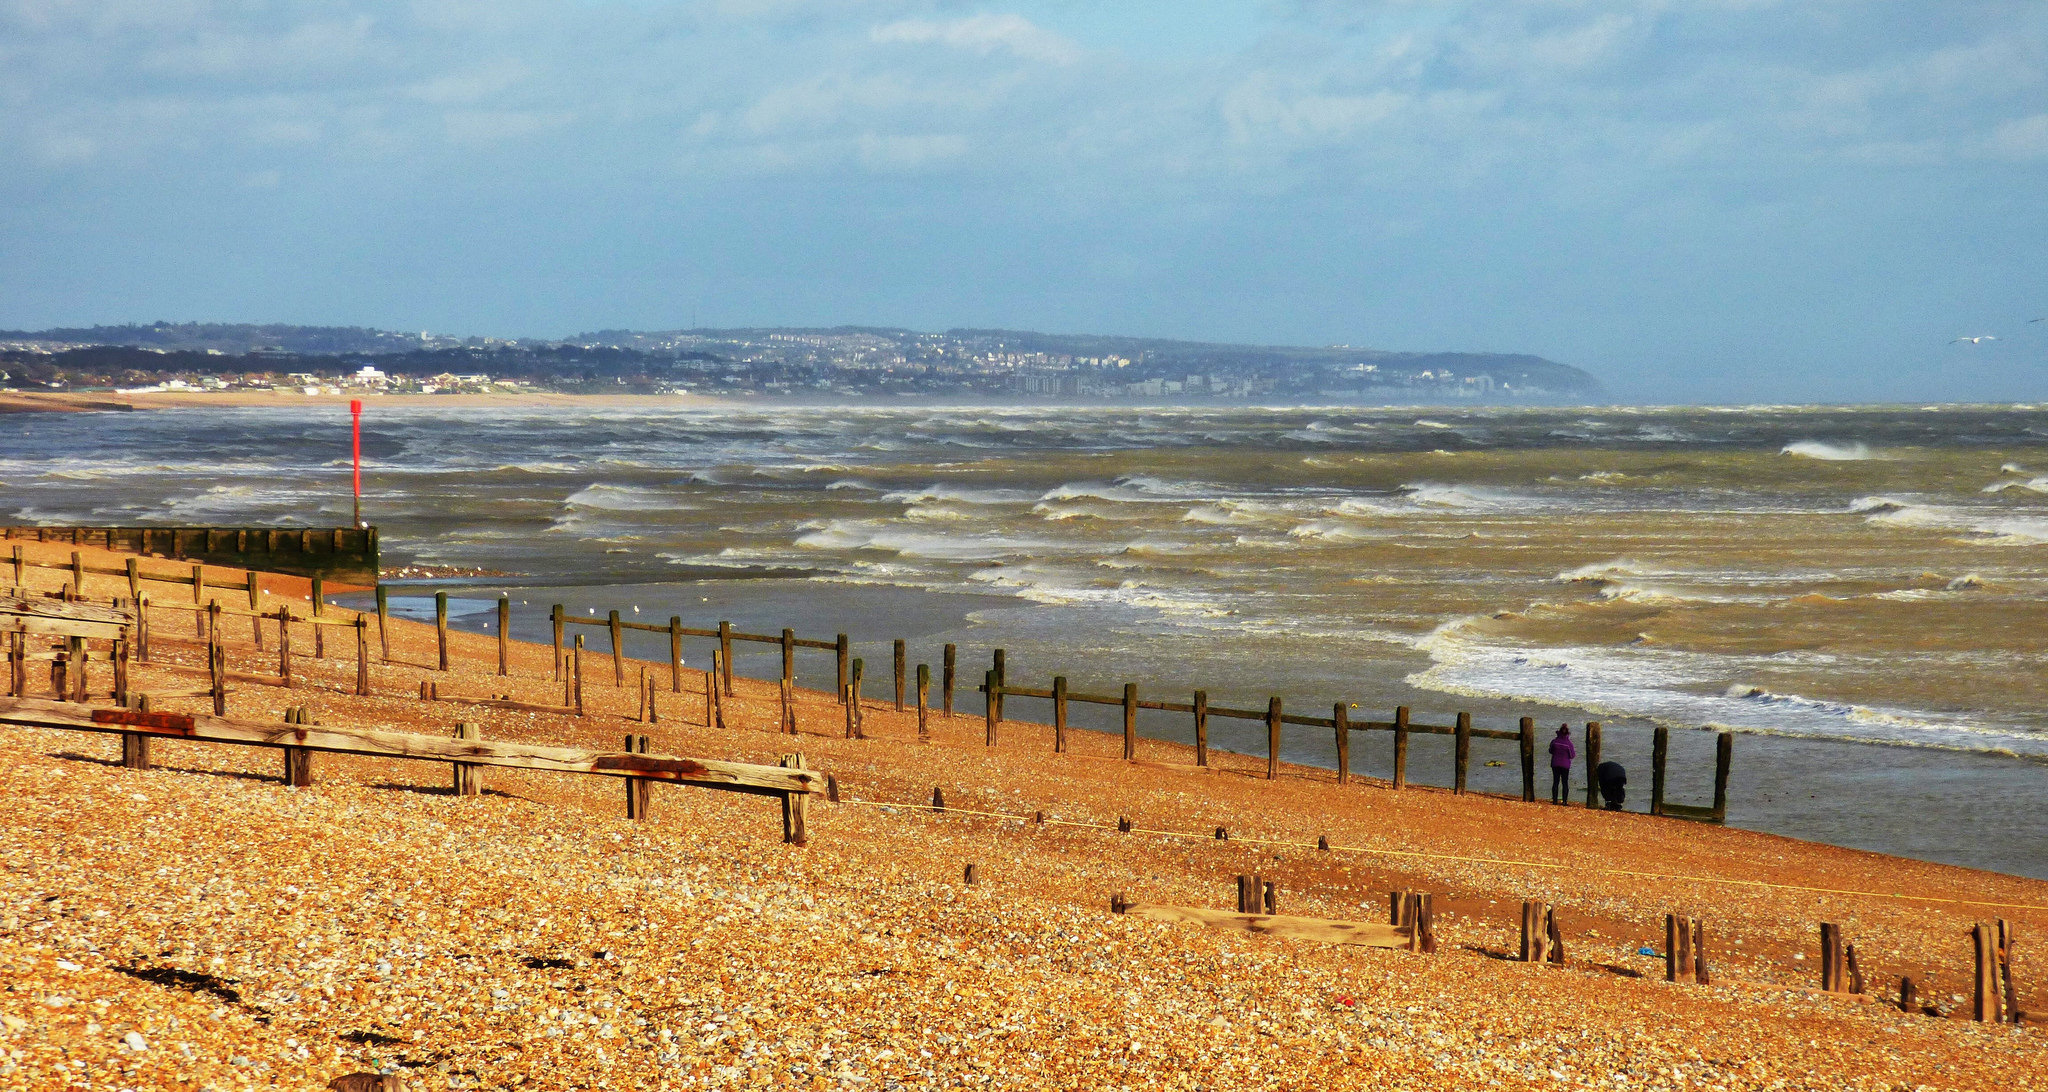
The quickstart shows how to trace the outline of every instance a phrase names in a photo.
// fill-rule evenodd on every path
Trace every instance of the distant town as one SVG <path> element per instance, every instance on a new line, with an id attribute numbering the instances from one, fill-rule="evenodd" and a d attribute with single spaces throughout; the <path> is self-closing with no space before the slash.
<path id="1" fill-rule="evenodd" d="M 1448 352 L 1420 353 L 1337 346 L 1316 347 L 1252 346 L 1125 337 L 959 329 L 936 333 L 861 327 L 598 332 L 551 340 L 409 334 L 364 328 L 234 324 L 161 324 L 0 332 L 0 391 L 379 393 L 627 393 L 799 399 L 876 398 L 1038 402 L 1192 401 L 1537 402 L 1597 397 L 1599 383 L 1580 369 L 1528 355 Z"/>

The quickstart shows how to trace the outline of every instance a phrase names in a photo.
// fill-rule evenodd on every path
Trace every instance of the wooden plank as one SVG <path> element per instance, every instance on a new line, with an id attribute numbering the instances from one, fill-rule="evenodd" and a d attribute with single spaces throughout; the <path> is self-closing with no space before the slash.
<path id="1" fill-rule="evenodd" d="M 1196 766 L 1206 768 L 1208 765 L 1208 730 L 1207 726 L 1208 704 L 1206 690 L 1195 690 L 1191 711 L 1194 719 Z"/>
<path id="2" fill-rule="evenodd" d="M 1242 913 L 1191 907 L 1135 904 L 1126 903 L 1124 914 L 1149 920 L 1200 925 L 1214 929 L 1332 944 L 1356 945 L 1383 948 L 1408 948 L 1412 929 L 1385 924 L 1287 915 Z"/>
<path id="3" fill-rule="evenodd" d="M 133 732 L 205 742 L 282 747 L 295 746 L 311 750 L 362 756 L 473 763 L 480 765 L 609 776 L 638 777 L 740 791 L 778 793 L 819 791 L 824 775 L 810 770 L 652 754 L 628 754 L 503 741 L 473 741 L 337 726 L 303 726 L 196 715 L 189 728 L 136 725 L 118 719 L 126 710 L 89 710 L 65 703 L 23 698 L 0 698 L 0 725 L 106 732 Z"/>

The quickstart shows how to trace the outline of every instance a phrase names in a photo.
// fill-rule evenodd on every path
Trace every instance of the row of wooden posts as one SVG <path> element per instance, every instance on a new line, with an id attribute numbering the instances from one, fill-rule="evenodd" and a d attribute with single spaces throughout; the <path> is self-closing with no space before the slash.
<path id="1" fill-rule="evenodd" d="M 1396 709 L 1391 720 L 1352 720 L 1346 702 L 1333 703 L 1330 718 L 1287 713 L 1279 696 L 1270 697 L 1264 710 L 1211 705 L 1206 690 L 1195 689 L 1188 703 L 1140 698 L 1138 684 L 1127 682 L 1117 696 L 1072 692 L 1064 676 L 1055 677 L 1047 690 L 1007 684 L 1004 649 L 994 649 L 982 683 L 986 745 L 996 746 L 1007 697 L 1049 700 L 1054 752 L 1067 751 L 1069 705 L 1079 703 L 1121 707 L 1124 758 L 1136 758 L 1138 713 L 1143 710 L 1191 714 L 1195 764 L 1208 766 L 1210 717 L 1263 721 L 1267 730 L 1266 777 L 1277 777 L 1284 726 L 1293 725 L 1333 730 L 1339 784 L 1351 778 L 1351 733 L 1382 730 L 1392 734 L 1393 788 L 1407 787 L 1411 734 L 1453 736 L 1452 790 L 1466 792 L 1473 738 L 1515 740 L 1519 744 L 1523 800 L 1538 800 L 1538 738 L 1534 718 L 1523 717 L 1513 731 L 1474 728 L 1470 713 L 1458 712 L 1452 725 L 1414 723 L 1406 706 Z M 781 720 L 785 730 L 795 731 L 793 700 L 797 650 L 810 648 L 834 653 L 835 691 L 846 710 L 846 736 L 860 737 L 865 661 L 851 654 L 848 634 L 829 641 L 799 637 L 787 627 L 778 635 L 739 632 L 726 620 L 711 628 L 685 627 L 679 615 L 662 624 L 630 622 L 614 609 L 604 617 L 576 618 L 560 603 L 550 609 L 555 677 L 565 683 L 563 706 L 581 712 L 583 638 L 565 632 L 576 625 L 608 631 L 613 685 L 626 686 L 630 675 L 624 637 L 630 631 L 667 636 L 670 690 L 684 691 L 683 641 L 685 637 L 715 639 L 712 669 L 706 677 L 707 720 L 718 719 L 719 697 L 733 695 L 734 643 L 747 641 L 780 647 Z M 1733 733 L 1718 733 L 1712 806 L 1686 806 L 1667 799 L 1669 728 L 1658 726 L 1653 730 L 1649 813 L 1714 822 L 1725 821 L 1733 751 Z M 920 739 L 927 737 L 933 682 L 930 664 L 916 664 L 912 690 L 905 641 L 893 641 L 893 697 L 899 712 L 913 693 Z M 1602 726 L 1588 721 L 1583 737 L 1586 806 L 1601 804 L 1595 771 L 1603 759 Z M 953 715 L 958 670 L 956 645 L 943 645 L 938 704 L 943 715 Z M 499 598 L 496 619 L 500 675 L 509 673 L 510 600 Z M 447 595 L 444 591 L 435 597 L 440 668 L 448 666 Z M 652 682 L 644 668 L 639 674 L 644 720 L 653 718 Z M 383 587 L 378 589 L 378 616 L 389 616 Z"/>
<path id="2" fill-rule="evenodd" d="M 1007 684 L 1004 649 L 994 649 L 982 683 L 987 745 L 995 747 L 1007 696 L 1050 701 L 1054 751 L 1066 751 L 1070 703 L 1121 706 L 1124 758 L 1136 758 L 1138 712 L 1144 710 L 1190 714 L 1196 765 L 1209 765 L 1208 721 L 1212 716 L 1265 722 L 1267 777 L 1277 776 L 1284 725 L 1333 730 L 1338 782 L 1350 780 L 1352 731 L 1386 731 L 1392 734 L 1392 787 L 1407 787 L 1411 734 L 1449 735 L 1454 738 L 1451 789 L 1466 791 L 1473 738 L 1517 740 L 1525 802 L 1538 800 L 1538 738 L 1533 718 L 1523 717 L 1515 731 L 1475 728 L 1469 713 L 1458 713 L 1452 726 L 1412 723 L 1406 706 L 1394 711 L 1393 720 L 1350 720 L 1348 704 L 1338 701 L 1327 718 L 1285 712 L 1281 697 L 1272 696 L 1263 710 L 1210 705 L 1206 691 L 1194 690 L 1188 703 L 1140 698 L 1137 683 L 1125 683 L 1119 696 L 1072 692 L 1061 675 L 1046 690 Z M 614 686 L 627 685 L 626 632 L 646 632 L 668 636 L 670 690 L 684 690 L 683 638 L 715 639 L 714 665 L 706 689 L 707 721 L 722 721 L 719 697 L 733 695 L 735 642 L 771 643 L 781 649 L 782 727 L 794 731 L 795 652 L 800 649 L 832 651 L 835 659 L 835 692 L 846 707 L 846 735 L 860 737 L 864 662 L 850 654 L 849 636 L 840 633 L 831 641 L 797 637 L 788 627 L 778 635 L 737 632 L 727 620 L 710 629 L 684 627 L 679 615 L 660 625 L 627 621 L 615 609 L 602 618 L 576 618 L 558 603 L 550 611 L 556 678 L 565 684 L 562 704 L 547 711 L 583 713 L 580 638 L 564 642 L 568 626 L 591 626 L 608 630 Z M 312 578 L 311 617 L 293 617 L 288 609 L 262 614 L 256 574 L 234 581 L 209 580 L 204 565 L 193 565 L 189 576 L 142 572 L 133 557 L 121 568 L 87 565 L 77 551 L 68 566 L 25 561 L 18 545 L 12 549 L 18 584 L 24 565 L 70 569 L 79 587 L 87 574 L 126 576 L 132 597 L 140 599 L 142 582 L 175 583 L 192 587 L 197 633 L 208 634 L 207 590 L 247 590 L 255 645 L 263 647 L 262 618 L 277 620 L 280 646 L 289 646 L 291 622 L 312 623 L 316 657 L 324 654 L 323 626 L 339 624 L 357 629 L 358 693 L 369 693 L 363 617 L 339 623 L 324 618 L 324 591 L 320 577 Z M 1733 744 L 1732 733 L 1719 733 L 1712 806 L 1690 807 L 1666 799 L 1669 730 L 1659 725 L 1652 733 L 1650 813 L 1715 822 L 1725 821 Z M 1601 805 L 1595 772 L 1603 757 L 1601 725 L 1588 721 L 1583 737 L 1586 806 Z M 958 674 L 956 645 L 944 644 L 939 685 L 940 711 L 952 715 Z M 915 705 L 921 739 L 927 734 L 933 677 L 928 664 L 915 667 Z M 434 594 L 438 670 L 449 670 L 448 596 L 445 591 Z M 904 712 L 910 686 L 906 641 L 893 641 L 894 705 Z M 510 674 L 510 599 L 500 596 L 496 612 L 499 675 Z M 389 660 L 388 589 L 380 584 L 375 592 L 381 657 Z M 640 671 L 641 720 L 655 720 L 652 679 Z M 290 686 L 290 653 L 280 647 L 280 677 Z"/>

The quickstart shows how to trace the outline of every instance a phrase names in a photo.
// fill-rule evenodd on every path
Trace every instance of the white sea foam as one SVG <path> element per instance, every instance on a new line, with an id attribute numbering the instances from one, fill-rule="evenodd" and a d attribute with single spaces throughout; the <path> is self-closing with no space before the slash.
<path id="1" fill-rule="evenodd" d="M 1111 482 L 1080 482 L 1063 484 L 1045 492 L 1037 499 L 1044 501 L 1094 499 L 1133 503 L 1185 502 L 1189 498 L 1205 497 L 1221 491 L 1215 487 L 1191 482 L 1176 482 L 1143 475 L 1133 475 L 1115 479 Z"/>
<path id="2" fill-rule="evenodd" d="M 994 560 L 1021 555 L 1036 555 L 1051 552 L 1071 552 L 1071 548 L 1050 541 L 985 534 L 956 534 L 904 526 L 886 520 L 831 520 L 795 539 L 795 546 L 822 551 L 882 550 L 892 552 L 904 557 L 960 561 Z"/>
<path id="3" fill-rule="evenodd" d="M 671 494 L 659 490 L 634 486 L 623 486 L 606 483 L 594 483 L 566 497 L 563 503 L 568 506 L 609 511 L 641 511 L 684 510 L 695 507 Z"/>
<path id="4" fill-rule="evenodd" d="M 1890 527 L 1941 531 L 1960 535 L 1963 541 L 1989 545 L 2028 545 L 2048 542 L 2048 513 L 2028 512 L 1917 503 L 1890 497 L 1874 496 L 1859 499 L 1851 505 L 1850 512 L 1864 516 L 1868 522 Z"/>
<path id="5" fill-rule="evenodd" d="M 1384 539 L 1392 536 L 1393 532 L 1389 530 L 1360 525 L 1339 520 L 1314 520 L 1297 524 L 1286 533 L 1292 538 L 1344 543 Z"/>
<path id="6" fill-rule="evenodd" d="M 2025 480 L 2009 479 L 1998 481 L 1984 487 L 1982 493 L 1997 493 L 2013 489 L 2018 489 L 2039 494 L 2048 493 L 2048 477 L 2035 477 Z"/>
<path id="7" fill-rule="evenodd" d="M 1534 506 L 1535 502 L 1531 499 L 1484 487 L 1461 484 L 1423 483 L 1406 484 L 1402 487 L 1409 501 L 1419 507 L 1474 510 L 1495 510 L 1511 507 Z"/>
<path id="8" fill-rule="evenodd" d="M 1668 649 L 1655 646 L 1530 648 L 1489 640 L 1472 632 L 1484 618 L 1476 616 L 1447 622 L 1415 644 L 1431 656 L 1432 666 L 1407 677 L 1409 683 L 1442 692 L 1478 697 L 1542 702 L 1581 709 L 1603 717 L 1637 716 L 1678 727 L 1705 726 L 1743 731 L 2048 756 L 2048 737 L 2019 728 L 1910 709 L 1872 707 L 1782 694 L 1739 681 L 1751 662 L 1744 658 Z"/>
<path id="9" fill-rule="evenodd" d="M 1832 444 L 1818 441 L 1797 441 L 1780 448 L 1782 454 L 1824 461 L 1861 461 L 1875 458 L 1871 450 L 1865 443 Z"/>
<path id="10" fill-rule="evenodd" d="M 998 505 L 1027 503 L 1037 499 L 1034 493 L 1023 490 L 995 488 L 974 488 L 942 484 L 933 484 L 917 490 L 903 490 L 885 493 L 880 499 L 897 503 L 916 504 L 938 501 L 977 505 Z"/>

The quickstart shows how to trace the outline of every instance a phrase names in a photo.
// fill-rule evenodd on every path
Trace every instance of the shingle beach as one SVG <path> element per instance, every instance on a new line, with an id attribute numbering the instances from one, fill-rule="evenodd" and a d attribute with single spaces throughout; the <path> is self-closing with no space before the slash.
<path id="1" fill-rule="evenodd" d="M 914 716 L 870 696 L 864 740 L 845 739 L 842 707 L 823 689 L 798 693 L 798 736 L 782 733 L 774 682 L 741 679 L 723 730 L 708 727 L 700 671 L 672 694 L 662 667 L 657 725 L 633 720 L 638 690 L 593 671 L 585 718 L 418 700 L 422 679 L 447 692 L 559 702 L 547 646 L 514 645 L 511 677 L 497 677 L 495 638 L 457 633 L 451 672 L 435 672 L 433 627 L 393 620 L 392 662 L 373 664 L 374 697 L 355 697 L 352 652 L 302 662 L 298 690 L 234 684 L 230 716 L 273 721 L 298 704 L 322 722 L 446 736 L 469 720 L 488 738 L 616 749 L 625 733 L 648 734 L 657 753 L 772 764 L 791 751 L 837 780 L 841 802 L 812 797 L 807 846 L 784 845 L 774 799 L 655 784 L 648 821 L 628 821 L 622 780 L 487 768 L 482 797 L 453 796 L 448 765 L 316 755 L 312 788 L 285 788 L 277 750 L 156 740 L 152 771 L 122 769 L 118 735 L 0 728 L 0 1089 L 316 1089 L 350 1071 L 396 1071 L 411 1089 L 911 1088 L 1142 1089 L 1392 1088 L 1967 1089 L 2048 1087 L 2040 1028 L 1969 1023 L 1970 925 L 2003 917 L 2014 925 L 2020 1009 L 2048 1012 L 2048 884 L 1674 820 L 1411 788 L 1296 766 L 1267 782 L 1262 758 L 1218 754 L 1202 771 L 1187 747 L 1147 740 L 1126 764 L 1113 737 L 1076 731 L 1073 754 L 1052 755 L 1050 728 L 1008 721 L 990 750 L 979 714 L 933 718 L 933 741 L 918 743 Z M 1273 880 L 1282 913 L 1381 922 L 1390 889 L 1433 892 L 1439 949 L 1432 955 L 1230 933 L 1111 915 L 1110 899 L 1230 909 L 1237 875 Z M 135 668 L 135 689 L 189 690 L 205 677 L 190 612 L 156 612 L 156 663 Z M 1705 918 L 1713 986 L 1663 982 L 1664 915 Z M 1818 923 L 1838 922 L 1859 953 L 1865 996 L 1820 994 Z M 1556 907 L 1569 961 L 1546 967 L 1517 960 L 1522 899 Z M 229 629 L 232 670 L 268 670 L 243 627 Z M 1944 1019 L 1890 1004 L 1907 974 Z M 72 546 L 29 544 L 32 558 L 68 562 Z M 32 568 L 28 586 L 53 591 L 66 576 Z M 101 576 L 85 589 L 103 602 L 126 583 Z M 172 698 L 156 709 L 202 713 L 205 699 Z"/>

